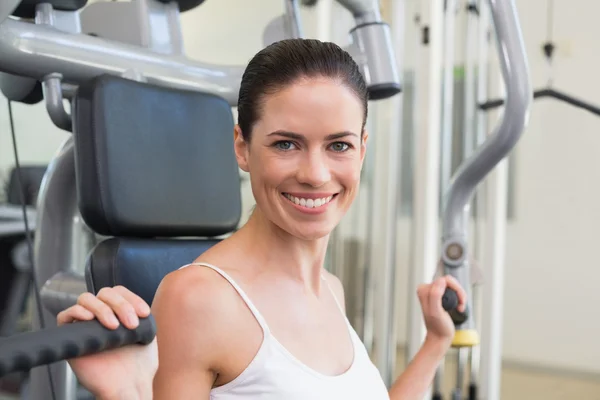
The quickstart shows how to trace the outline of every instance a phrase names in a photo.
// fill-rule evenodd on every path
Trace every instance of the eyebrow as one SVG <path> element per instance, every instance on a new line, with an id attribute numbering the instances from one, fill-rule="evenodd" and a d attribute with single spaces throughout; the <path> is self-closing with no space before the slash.
<path id="1" fill-rule="evenodd" d="M 304 140 L 305 138 L 304 136 L 298 133 L 290 132 L 289 131 L 277 130 L 267 135 L 268 137 L 273 136 L 280 136 L 298 140 Z M 344 131 L 342 132 L 334 133 L 326 136 L 325 140 L 333 140 L 338 139 L 349 136 L 353 136 L 358 137 L 358 134 L 348 131 Z"/>

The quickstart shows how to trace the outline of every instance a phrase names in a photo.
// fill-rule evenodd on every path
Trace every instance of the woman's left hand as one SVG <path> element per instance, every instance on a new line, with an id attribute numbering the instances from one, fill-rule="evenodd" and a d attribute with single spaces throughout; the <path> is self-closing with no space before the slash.
<path id="1" fill-rule="evenodd" d="M 467 299 L 466 292 L 455 278 L 449 275 L 435 279 L 432 283 L 419 285 L 417 292 L 420 302 L 427 330 L 427 338 L 438 341 L 450 346 L 455 333 L 454 323 L 449 315 L 442 306 L 442 297 L 447 287 L 451 288 L 457 293 L 459 302 L 457 310 L 461 312 L 465 311 Z"/>

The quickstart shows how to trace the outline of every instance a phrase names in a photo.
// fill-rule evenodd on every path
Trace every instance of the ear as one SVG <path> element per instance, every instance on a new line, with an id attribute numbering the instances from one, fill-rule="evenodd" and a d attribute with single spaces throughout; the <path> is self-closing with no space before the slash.
<path id="1" fill-rule="evenodd" d="M 361 167 L 364 160 L 366 153 L 368 137 L 369 135 L 367 129 L 363 130 L 361 142 L 360 154 L 361 162 Z"/>
<path id="2" fill-rule="evenodd" d="M 240 126 L 236 124 L 234 128 L 234 146 L 236 158 L 240 169 L 241 169 L 245 172 L 249 172 L 248 163 L 248 158 L 249 144 L 245 140 L 242 133 Z"/>

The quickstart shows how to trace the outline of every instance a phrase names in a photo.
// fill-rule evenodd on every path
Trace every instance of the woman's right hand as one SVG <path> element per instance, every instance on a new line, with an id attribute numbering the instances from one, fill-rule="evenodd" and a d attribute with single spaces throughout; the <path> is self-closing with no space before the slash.
<path id="1" fill-rule="evenodd" d="M 152 382 L 158 367 L 158 353 L 156 339 L 148 345 L 132 345 L 68 360 L 70 365 L 82 385 L 100 400 L 126 399 L 152 399 Z M 101 289 L 96 296 L 90 293 L 84 293 L 79 296 L 77 304 L 59 313 L 57 317 L 57 324 L 61 325 L 78 321 L 85 321 L 96 319 L 104 326 L 110 329 L 115 329 L 121 324 L 130 329 L 138 327 L 140 317 L 147 317 L 150 313 L 150 308 L 147 303 L 138 296 L 122 286 Z"/>

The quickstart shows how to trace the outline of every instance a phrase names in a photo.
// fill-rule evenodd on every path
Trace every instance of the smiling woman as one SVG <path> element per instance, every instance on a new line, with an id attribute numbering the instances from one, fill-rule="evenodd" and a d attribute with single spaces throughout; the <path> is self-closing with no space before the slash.
<path id="1" fill-rule="evenodd" d="M 251 107 L 243 107 L 244 96 L 240 96 L 239 123 L 235 133 L 235 148 L 239 166 L 250 174 L 252 190 L 257 203 L 256 218 L 264 216 L 279 228 L 304 239 L 317 239 L 328 235 L 339 222 L 349 208 L 357 193 L 368 135 L 364 130 L 367 106 L 366 86 L 354 62 L 339 49 L 337 53 L 333 44 L 317 46 L 311 51 L 311 42 L 301 44 L 309 54 L 321 51 L 321 55 L 315 54 L 303 63 L 296 63 L 293 56 L 277 73 L 269 76 L 270 80 L 279 81 L 278 85 L 272 83 L 267 86 L 269 95 L 255 95 Z M 260 76 L 260 71 L 275 71 L 269 62 L 283 63 L 277 59 L 263 58 L 258 54 L 256 63 L 250 62 L 248 76 Z M 257 80 L 242 86 L 241 92 L 255 93 L 262 87 L 254 88 L 265 81 Z M 266 49 L 265 51 L 291 52 L 291 46 L 280 44 L 278 49 Z M 316 199 L 325 199 L 326 207 L 315 208 Z M 253 111 L 262 110 L 260 116 Z"/>
<path id="2" fill-rule="evenodd" d="M 232 235 L 203 253 L 195 262 L 168 275 L 161 284 L 151 308 L 157 325 L 159 367 L 148 361 L 148 352 L 130 348 L 72 360 L 71 365 L 82 382 L 92 382 L 95 370 L 115 371 L 111 377 L 89 389 L 101 399 L 151 397 L 155 399 L 198 398 L 221 400 L 266 399 L 413 399 L 422 398 L 454 336 L 454 324 L 442 307 L 441 297 L 448 285 L 459 293 L 460 309 L 464 309 L 465 294 L 453 278 L 445 277 L 421 286 L 418 293 L 428 331 L 423 347 L 389 393 L 362 343 L 344 314 L 344 296 L 341 282 L 323 268 L 329 236 L 348 210 L 357 195 L 368 139 L 365 129 L 368 96 L 365 82 L 354 60 L 337 45 L 313 40 L 297 39 L 278 42 L 262 50 L 250 61 L 242 80 L 238 106 L 239 122 L 234 131 L 234 147 L 238 166 L 249 174 L 256 207 L 246 224 Z M 78 305 L 60 314 L 59 323 L 90 318 L 112 308 L 118 316 L 124 315 L 123 308 L 136 304 L 143 309 L 133 294 L 124 288 L 111 288 L 93 296 L 83 296 Z"/>

